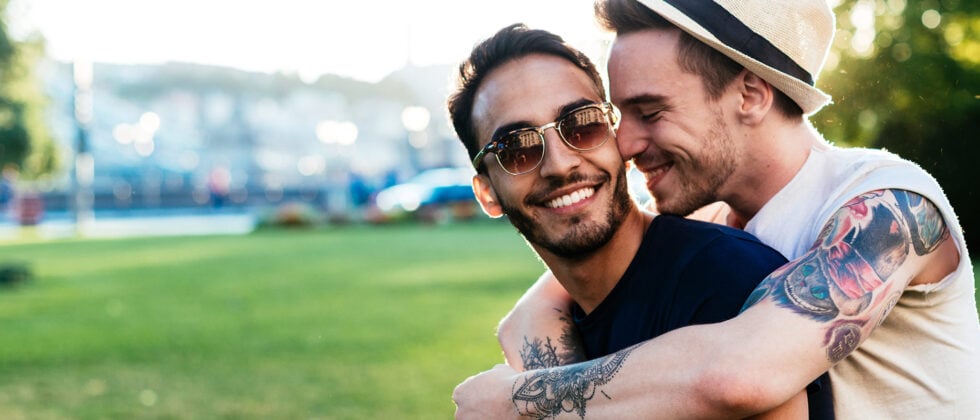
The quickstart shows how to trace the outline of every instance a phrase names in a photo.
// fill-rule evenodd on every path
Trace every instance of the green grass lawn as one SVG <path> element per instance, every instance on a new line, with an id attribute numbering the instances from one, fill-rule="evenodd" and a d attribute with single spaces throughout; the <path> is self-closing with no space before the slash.
<path id="1" fill-rule="evenodd" d="M 247 236 L 78 240 L 0 246 L 0 263 L 27 262 L 36 276 L 34 281 L 14 288 L 0 288 L 0 419 L 178 418 L 183 419 L 250 418 L 274 419 L 451 418 L 454 408 L 450 398 L 453 387 L 468 376 L 502 360 L 493 335 L 495 324 L 543 268 L 507 223 L 481 222 L 440 227 L 424 226 L 359 227 L 302 231 L 263 231 Z"/>
<path id="2" fill-rule="evenodd" d="M 80 240 L 0 245 L 0 263 L 28 262 L 36 279 L 16 288 L 0 288 L 0 419 L 176 418 L 185 419 L 246 418 L 280 419 L 321 418 L 451 418 L 454 408 L 450 398 L 453 387 L 468 376 L 502 361 L 494 336 L 495 324 L 543 268 L 507 223 L 482 222 L 439 227 L 425 226 L 358 227 L 301 231 L 262 231 L 246 236 Z"/>

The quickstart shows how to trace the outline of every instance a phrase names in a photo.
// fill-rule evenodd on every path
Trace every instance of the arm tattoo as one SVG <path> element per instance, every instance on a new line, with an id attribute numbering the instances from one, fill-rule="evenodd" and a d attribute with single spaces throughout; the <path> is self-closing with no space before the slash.
<path id="1" fill-rule="evenodd" d="M 532 340 L 525 336 L 524 338 L 525 344 L 520 352 L 520 356 L 523 364 L 524 370 L 532 370 L 560 366 L 561 364 L 558 357 L 557 350 L 553 345 L 550 337 L 546 338 L 547 342 L 543 343 L 541 339 L 536 337 Z"/>
<path id="2" fill-rule="evenodd" d="M 864 194 L 845 204 L 825 226 L 813 248 L 798 259 L 777 270 L 764 280 L 751 295 L 743 310 L 768 297 L 772 297 L 777 304 L 816 321 L 827 323 L 825 341 L 828 359 L 836 363 L 851 353 L 861 341 L 865 326 L 874 318 L 875 329 L 895 305 L 902 291 L 890 291 L 894 274 L 913 251 L 920 256 L 933 252 L 950 236 L 938 208 L 918 194 L 900 190 L 881 190 Z M 868 310 L 876 307 L 882 310 Z"/>
<path id="3" fill-rule="evenodd" d="M 949 237 L 949 232 L 938 209 L 922 196 L 904 191 L 894 191 L 900 209 L 904 217 L 909 221 L 910 234 L 913 247 L 917 255 L 924 255 L 932 252 Z"/>
<path id="4" fill-rule="evenodd" d="M 519 353 L 525 370 L 530 370 L 554 367 L 580 362 L 586 360 L 580 337 L 571 319 L 570 315 L 557 308 L 553 309 L 559 313 L 559 320 L 563 321 L 562 333 L 558 340 L 559 346 L 554 345 L 551 337 L 547 337 L 543 340 L 537 337 L 531 338 L 524 336 L 525 344 Z"/>
<path id="5" fill-rule="evenodd" d="M 828 358 L 833 363 L 838 362 L 855 350 L 860 342 L 861 336 L 861 329 L 865 323 L 859 322 L 855 322 L 841 321 L 834 324 L 828 329 L 824 344 L 828 346 L 827 352 Z"/>
<path id="6" fill-rule="evenodd" d="M 512 400 L 520 415 L 541 418 L 553 417 L 566 412 L 574 412 L 584 419 L 586 412 L 586 403 L 595 396 L 599 386 L 607 384 L 618 372 L 629 355 L 638 345 L 636 345 L 607 356 L 587 362 L 547 369 L 531 371 L 514 382 Z M 598 390 L 607 398 L 611 398 L 605 392 Z"/>

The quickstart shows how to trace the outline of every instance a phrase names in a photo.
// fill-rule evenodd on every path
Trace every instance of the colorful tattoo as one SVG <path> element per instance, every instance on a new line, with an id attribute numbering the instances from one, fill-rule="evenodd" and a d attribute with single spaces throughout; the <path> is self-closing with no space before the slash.
<path id="1" fill-rule="evenodd" d="M 911 221 L 909 225 L 913 247 L 917 255 L 924 255 L 932 252 L 950 236 L 939 210 L 930 202 L 919 195 L 903 191 L 896 191 L 895 193 L 900 209 L 905 217 Z"/>
<path id="2" fill-rule="evenodd" d="M 897 281 L 890 281 L 912 251 L 921 256 L 934 251 L 949 235 L 939 210 L 920 195 L 898 190 L 880 190 L 861 195 L 844 205 L 824 227 L 813 249 L 775 272 L 762 282 L 750 297 L 743 310 L 770 296 L 777 304 L 816 321 L 830 323 L 825 338 L 828 359 L 836 363 L 851 353 L 862 340 L 865 324 L 880 325 L 900 296 L 902 291 L 892 292 L 888 289 Z M 886 302 L 887 293 L 893 293 Z"/>
<path id="3" fill-rule="evenodd" d="M 530 373 L 526 378 L 518 379 L 514 384 L 512 400 L 520 415 L 541 418 L 553 417 L 566 412 L 573 412 L 584 418 L 586 414 L 586 405 L 596 394 L 597 390 L 604 396 L 611 399 L 607 394 L 596 388 L 609 382 L 618 372 L 629 355 L 637 346 L 633 346 L 602 358 L 587 362 L 555 368 L 541 370 Z"/>

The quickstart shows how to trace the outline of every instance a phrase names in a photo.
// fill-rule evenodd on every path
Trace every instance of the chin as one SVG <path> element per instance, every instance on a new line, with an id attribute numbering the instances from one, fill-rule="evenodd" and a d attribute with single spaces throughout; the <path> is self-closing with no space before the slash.
<path id="1" fill-rule="evenodd" d="M 657 212 L 661 214 L 668 214 L 686 217 L 704 205 L 699 205 L 693 201 L 686 201 L 680 202 L 677 200 L 663 200 L 655 198 Z"/>

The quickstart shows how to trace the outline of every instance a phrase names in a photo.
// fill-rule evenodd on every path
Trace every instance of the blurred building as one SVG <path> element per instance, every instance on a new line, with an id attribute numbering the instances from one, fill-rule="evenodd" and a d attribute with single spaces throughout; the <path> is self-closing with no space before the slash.
<path id="1" fill-rule="evenodd" d="M 297 75 L 253 73 L 229 68 L 179 63 L 156 65 L 108 65 L 96 63 L 93 68 L 93 118 L 89 128 L 88 147 L 95 159 L 94 209 L 206 207 L 215 203 L 214 174 L 219 170 L 227 187 L 222 204 L 228 206 L 259 205 L 299 199 L 327 208 L 348 208 L 363 200 L 363 196 L 429 168 L 467 165 L 466 155 L 447 122 L 444 104 L 449 85 L 450 67 L 408 67 L 375 84 L 327 75 L 312 83 L 303 82 Z M 72 115 L 72 66 L 67 63 L 47 62 L 40 68 L 50 99 L 48 113 L 51 128 L 65 155 L 63 161 L 70 163 L 77 134 Z M 44 188 L 48 210 L 70 210 L 71 168 L 63 168 L 63 174 Z M 410 126 L 403 118 L 409 108 L 427 114 L 421 126 Z M 349 191 L 353 185 L 359 189 L 358 195 L 332 193 Z"/>

